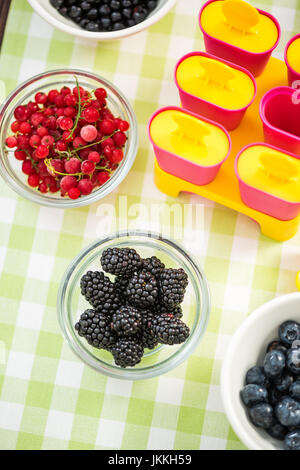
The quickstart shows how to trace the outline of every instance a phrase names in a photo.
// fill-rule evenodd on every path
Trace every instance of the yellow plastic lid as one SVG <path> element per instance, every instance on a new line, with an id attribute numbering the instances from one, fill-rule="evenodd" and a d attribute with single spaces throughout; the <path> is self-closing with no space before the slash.
<path id="1" fill-rule="evenodd" d="M 293 157 L 264 145 L 255 145 L 245 149 L 239 158 L 237 167 L 240 178 L 246 183 L 251 186 L 282 199 L 291 202 L 300 202 L 300 160 L 295 157 Z"/>
<path id="2" fill-rule="evenodd" d="M 229 141 L 225 132 L 219 127 L 183 112 L 177 110 L 169 109 L 161 112 L 155 116 L 150 125 L 150 133 L 153 141 L 156 145 L 165 150 L 175 154 L 185 159 L 203 166 L 212 166 L 221 162 L 226 156 L 229 150 Z"/>
<path id="3" fill-rule="evenodd" d="M 255 92 L 255 88 L 252 80 L 247 74 L 233 67 L 231 67 L 218 60 L 199 55 L 194 55 L 183 60 L 178 67 L 177 72 L 177 80 L 180 87 L 186 92 L 210 102 L 226 109 L 234 110 L 243 108 L 249 104 L 253 98 Z"/>
<path id="4" fill-rule="evenodd" d="M 278 39 L 278 33 L 277 26 L 271 18 L 261 13 L 251 5 L 241 0 L 218 0 L 207 5 L 203 11 L 201 17 L 201 24 L 205 32 L 211 36 L 245 50 L 256 53 L 264 52 L 272 48 Z"/>
<path id="5" fill-rule="evenodd" d="M 288 48 L 287 53 L 287 60 L 289 64 L 295 72 L 300 73 L 300 37 L 299 37 L 292 42 Z"/>

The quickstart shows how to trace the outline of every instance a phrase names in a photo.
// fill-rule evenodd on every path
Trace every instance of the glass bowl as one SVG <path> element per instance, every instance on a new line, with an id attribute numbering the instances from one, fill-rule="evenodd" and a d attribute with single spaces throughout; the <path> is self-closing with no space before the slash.
<path id="1" fill-rule="evenodd" d="M 73 208 L 88 205 L 104 197 L 116 188 L 126 176 L 131 168 L 137 152 L 138 144 L 138 128 L 135 114 L 130 104 L 123 94 L 113 85 L 103 78 L 95 74 L 75 69 L 60 69 L 46 72 L 31 78 L 17 87 L 7 98 L 0 109 L 0 174 L 12 189 L 21 196 L 41 205 L 58 208 Z M 107 92 L 107 103 L 113 114 L 129 122 L 130 127 L 127 133 L 128 139 L 124 151 L 124 157 L 118 168 L 107 182 L 87 196 L 82 196 L 76 200 L 61 197 L 59 193 L 53 194 L 43 194 L 27 185 L 27 176 L 21 172 L 21 162 L 17 161 L 13 154 L 13 149 L 6 150 L 5 141 L 6 137 L 11 134 L 10 125 L 15 120 L 13 114 L 16 107 L 32 100 L 37 92 L 47 92 L 53 88 L 59 88 L 65 85 L 71 87 L 76 86 L 75 75 L 80 85 L 91 91 L 98 87 L 104 87 Z"/>
<path id="2" fill-rule="evenodd" d="M 151 378 L 168 372 L 176 367 L 190 356 L 199 343 L 206 329 L 210 310 L 210 299 L 208 286 L 206 278 L 197 261 L 186 250 L 176 243 L 157 234 L 146 232 L 129 232 L 125 231 L 113 234 L 102 240 L 95 242 L 83 250 L 72 262 L 66 271 L 62 279 L 58 295 L 58 318 L 63 333 L 74 353 L 87 364 L 103 374 L 114 378 L 126 380 L 139 380 Z M 163 261 L 168 268 L 182 268 L 188 273 L 189 283 L 183 304 L 183 321 L 190 327 L 191 333 L 185 343 L 173 346 L 160 345 L 154 350 L 145 350 L 145 354 L 141 362 L 133 368 L 124 369 L 114 365 L 112 356 L 109 352 L 97 349 L 89 345 L 84 338 L 80 337 L 75 330 L 74 326 L 84 309 L 91 308 L 80 292 L 80 278 L 89 270 L 101 270 L 100 259 L 102 252 L 109 247 L 127 247 L 134 248 L 144 258 L 155 255 Z"/>

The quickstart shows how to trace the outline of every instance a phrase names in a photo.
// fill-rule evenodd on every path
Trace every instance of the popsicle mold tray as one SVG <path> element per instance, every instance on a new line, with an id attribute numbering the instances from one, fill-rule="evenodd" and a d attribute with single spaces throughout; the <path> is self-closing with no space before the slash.
<path id="1" fill-rule="evenodd" d="M 283 241 L 292 238 L 297 232 L 300 222 L 300 217 L 299 215 L 292 219 L 288 220 L 282 220 L 250 207 L 242 201 L 239 185 L 239 180 L 235 172 L 235 160 L 241 149 L 250 144 L 264 142 L 264 135 L 262 122 L 260 118 L 259 109 L 260 103 L 264 95 L 271 89 L 276 87 L 287 86 L 287 70 L 284 62 L 271 57 L 263 73 L 256 79 L 257 85 L 257 93 L 254 101 L 248 109 L 246 114 L 238 127 L 234 130 L 230 132 L 231 144 L 231 150 L 229 155 L 220 167 L 216 176 L 213 181 L 208 184 L 202 185 L 198 185 L 184 179 L 182 173 L 166 171 L 155 160 L 155 183 L 160 190 L 169 196 L 176 197 L 183 191 L 197 194 L 244 214 L 250 217 L 260 225 L 263 234 L 279 241 Z"/>

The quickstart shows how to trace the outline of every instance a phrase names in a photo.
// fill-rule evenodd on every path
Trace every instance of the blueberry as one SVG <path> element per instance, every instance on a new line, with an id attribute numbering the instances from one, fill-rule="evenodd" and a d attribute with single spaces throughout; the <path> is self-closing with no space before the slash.
<path id="1" fill-rule="evenodd" d="M 275 350 L 267 353 L 265 357 L 263 367 L 264 367 L 264 371 L 266 375 L 273 378 L 280 375 L 284 369 L 285 367 L 286 361 L 284 353 L 280 351 Z"/>
<path id="2" fill-rule="evenodd" d="M 290 397 L 284 397 L 278 403 L 275 410 L 277 418 L 282 425 L 287 426 L 300 426 L 300 403 Z"/>
<path id="3" fill-rule="evenodd" d="M 290 387 L 289 389 L 289 393 L 291 397 L 300 401 L 300 380 L 296 380 L 298 381 L 293 382 Z"/>
<path id="4" fill-rule="evenodd" d="M 292 345 L 294 341 L 300 340 L 300 325 L 296 321 L 292 321 L 290 320 L 281 324 L 279 328 L 279 337 L 280 339 L 285 345 L 290 346 Z"/>
<path id="5" fill-rule="evenodd" d="M 277 390 L 282 393 L 287 392 L 289 389 L 294 380 L 293 376 L 289 372 L 285 371 L 282 376 L 279 377 L 274 380 L 274 385 Z"/>
<path id="6" fill-rule="evenodd" d="M 147 6 L 149 9 L 151 11 L 155 9 L 157 5 L 157 2 L 153 0 L 149 0 L 147 3 Z"/>
<path id="7" fill-rule="evenodd" d="M 50 0 L 50 4 L 56 8 L 58 9 L 59 8 L 63 5 L 64 1 L 65 0 Z"/>
<path id="8" fill-rule="evenodd" d="M 148 15 L 158 6 L 158 0 L 50 0 L 50 4 L 62 15 L 70 19 L 86 30 L 94 32 L 103 31 L 115 31 L 133 26 L 145 20 Z"/>
<path id="9" fill-rule="evenodd" d="M 79 16 L 80 16 L 82 11 L 80 7 L 74 6 L 72 6 L 69 11 L 69 16 L 74 19 L 75 18 Z"/>
<path id="10" fill-rule="evenodd" d="M 287 367 L 293 374 L 300 375 L 300 349 L 289 349 L 289 350 L 287 354 Z"/>
<path id="11" fill-rule="evenodd" d="M 248 370 L 248 371 L 246 375 L 246 384 L 254 384 L 268 386 L 269 381 L 264 371 L 263 367 L 255 366 Z"/>
<path id="12" fill-rule="evenodd" d="M 100 5 L 99 12 L 101 16 L 108 16 L 111 12 L 110 7 L 107 5 L 102 5 L 101 7 Z"/>
<path id="13" fill-rule="evenodd" d="M 300 430 L 298 431 L 293 431 L 288 433 L 285 437 L 284 444 L 284 448 L 287 450 L 300 450 Z"/>
<path id="14" fill-rule="evenodd" d="M 287 428 L 279 423 L 278 422 L 274 424 L 267 430 L 267 431 L 270 436 L 278 440 L 282 440 L 284 439 L 286 434 L 287 434 Z"/>
<path id="15" fill-rule="evenodd" d="M 260 427 L 267 429 L 271 427 L 274 423 L 275 422 L 274 413 L 272 406 L 268 404 L 264 403 L 259 403 L 261 404 L 256 405 L 250 409 L 249 414 L 252 422 L 255 426 Z"/>
<path id="16" fill-rule="evenodd" d="M 282 342 L 278 340 L 275 340 L 270 343 L 269 344 L 266 351 L 267 353 L 274 350 L 278 350 L 281 351 L 286 354 L 287 350 L 287 348 Z"/>
<path id="17" fill-rule="evenodd" d="M 267 389 L 263 386 L 255 384 L 249 384 L 245 386 L 241 392 L 241 397 L 244 404 L 249 407 L 253 406 L 260 403 L 267 402 L 268 394 Z"/>

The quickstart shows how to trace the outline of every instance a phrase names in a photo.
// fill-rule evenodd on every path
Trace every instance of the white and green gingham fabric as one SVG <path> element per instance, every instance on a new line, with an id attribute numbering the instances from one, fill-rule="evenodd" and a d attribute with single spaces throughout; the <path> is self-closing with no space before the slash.
<path id="1" fill-rule="evenodd" d="M 295 276 L 300 267 L 300 232 L 291 240 L 281 244 L 262 236 L 257 225 L 246 217 L 196 196 L 183 194 L 175 201 L 156 190 L 153 179 L 153 154 L 147 137 L 146 126 L 150 114 L 161 105 L 178 104 L 178 97 L 173 78 L 174 63 L 186 52 L 205 49 L 196 18 L 203 2 L 199 0 L 178 0 L 175 8 L 161 21 L 146 31 L 121 41 L 102 43 L 92 43 L 74 38 L 54 29 L 35 14 L 26 0 L 12 0 L 0 61 L 0 79 L 4 80 L 8 91 L 32 75 L 49 69 L 75 67 L 94 71 L 115 83 L 131 101 L 139 122 L 140 144 L 136 161 L 128 177 L 104 202 L 117 205 L 120 197 L 128 196 L 128 203 L 200 203 L 204 205 L 204 223 L 198 255 L 207 276 L 212 294 L 212 308 L 208 329 L 203 340 L 191 357 L 174 371 L 158 378 L 139 382 L 119 382 L 95 372 L 77 359 L 64 341 L 57 322 L 56 299 L 60 279 L 69 262 L 83 247 L 96 238 L 97 210 L 102 201 L 89 207 L 65 211 L 40 207 L 18 197 L 0 180 L 0 341 L 6 346 L 6 359 L 1 352 L 0 377 L 0 449 L 244 449 L 243 445 L 233 432 L 223 410 L 220 394 L 220 368 L 227 347 L 236 329 L 252 310 L 275 296 L 295 290 Z M 284 45 L 291 36 L 300 31 L 300 0 L 263 0 L 252 4 L 275 14 L 280 21 L 283 31 L 282 39 L 275 55 L 282 58 Z"/>

